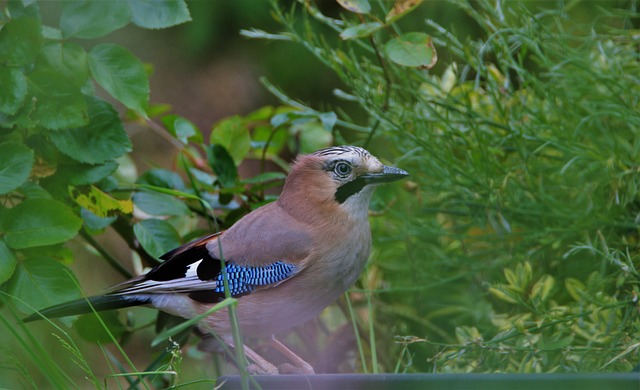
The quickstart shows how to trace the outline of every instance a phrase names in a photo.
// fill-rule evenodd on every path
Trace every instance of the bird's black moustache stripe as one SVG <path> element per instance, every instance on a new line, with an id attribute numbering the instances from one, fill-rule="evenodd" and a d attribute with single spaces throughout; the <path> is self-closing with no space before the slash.
<path id="1" fill-rule="evenodd" d="M 337 202 L 341 204 L 345 202 L 349 197 L 358 193 L 368 184 L 366 178 L 356 178 L 356 179 L 341 185 L 337 189 L 335 193 L 334 197 Z"/>

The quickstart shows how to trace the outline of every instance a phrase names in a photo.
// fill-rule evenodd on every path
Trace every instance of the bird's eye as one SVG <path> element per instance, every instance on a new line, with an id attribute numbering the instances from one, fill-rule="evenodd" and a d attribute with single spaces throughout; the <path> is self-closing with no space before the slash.
<path id="1" fill-rule="evenodd" d="M 352 170 L 352 169 L 351 165 L 345 162 L 340 162 L 336 164 L 334 168 L 334 172 L 338 175 L 342 177 L 344 177 L 350 174 Z"/>

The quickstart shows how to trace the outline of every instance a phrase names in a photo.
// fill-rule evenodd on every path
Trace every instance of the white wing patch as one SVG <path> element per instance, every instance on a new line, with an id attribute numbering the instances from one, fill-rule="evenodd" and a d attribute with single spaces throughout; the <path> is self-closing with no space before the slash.
<path id="1" fill-rule="evenodd" d="M 218 285 L 217 281 L 204 281 L 199 279 L 197 273 L 197 268 L 204 259 L 201 259 L 188 266 L 184 277 L 165 281 L 146 280 L 116 292 L 114 294 L 123 295 L 147 293 L 153 294 L 168 293 L 187 293 L 195 291 L 215 289 Z"/>

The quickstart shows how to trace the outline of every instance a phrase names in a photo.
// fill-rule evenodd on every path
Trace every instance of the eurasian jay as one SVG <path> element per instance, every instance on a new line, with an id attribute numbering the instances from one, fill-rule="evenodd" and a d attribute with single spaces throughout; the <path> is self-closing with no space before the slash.
<path id="1" fill-rule="evenodd" d="M 58 305 L 40 311 L 24 319 L 29 321 L 45 317 L 59 317 L 89 312 L 137 305 L 148 305 L 176 316 L 190 318 L 203 313 L 225 297 L 221 259 L 224 259 L 231 296 L 238 298 L 237 314 L 242 334 L 254 338 L 270 337 L 270 343 L 304 373 L 313 373 L 312 367 L 272 336 L 277 333 L 312 319 L 339 297 L 357 280 L 370 254 L 371 234 L 368 219 L 368 206 L 376 184 L 395 181 L 409 175 L 404 170 L 384 165 L 365 149 L 353 146 L 339 146 L 320 150 L 311 154 L 299 156 L 292 166 L 279 199 L 249 213 L 224 232 L 216 233 L 181 246 L 161 256 L 164 262 L 142 275 L 115 286 L 107 294 Z M 233 347 L 232 330 L 227 310 L 220 310 L 203 319 L 197 327 L 205 333 L 214 332 L 226 343 Z M 279 369 L 245 345 L 245 356 L 252 361 L 253 372 L 276 374 Z"/>

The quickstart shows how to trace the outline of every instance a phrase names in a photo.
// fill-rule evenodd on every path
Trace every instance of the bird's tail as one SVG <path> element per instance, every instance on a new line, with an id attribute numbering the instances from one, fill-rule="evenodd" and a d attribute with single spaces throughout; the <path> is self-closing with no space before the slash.
<path id="1" fill-rule="evenodd" d="M 147 304 L 150 301 L 143 299 L 137 299 L 132 296 L 127 296 L 112 294 L 106 294 L 108 295 L 94 296 L 80 299 L 52 306 L 38 311 L 23 319 L 24 322 L 29 322 L 45 318 L 55 318 L 88 313 L 95 311 L 100 311 L 116 309 Z"/>

